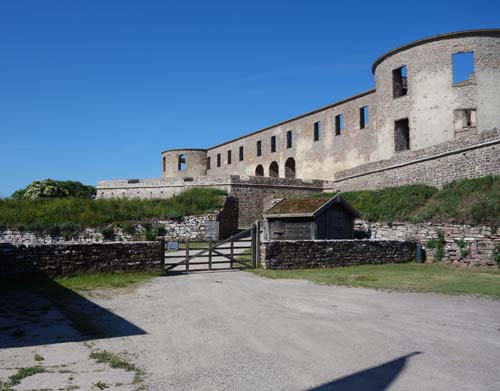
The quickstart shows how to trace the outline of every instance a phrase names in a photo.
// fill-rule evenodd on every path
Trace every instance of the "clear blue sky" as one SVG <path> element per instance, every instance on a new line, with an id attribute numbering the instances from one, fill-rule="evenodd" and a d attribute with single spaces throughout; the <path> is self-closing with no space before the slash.
<path id="1" fill-rule="evenodd" d="M 431 35 L 459 30 L 500 27 L 500 1 L 494 1 L 337 1 L 275 1 L 271 0 L 223 1 L 31 0 L 1 0 L 0 5 L 0 196 L 5 196 L 37 179 L 48 178 L 77 180 L 94 185 L 99 179 L 156 177 L 161 175 L 160 153 L 163 149 L 186 147 L 207 147 L 372 88 L 371 64 L 381 54 L 404 43 Z"/>

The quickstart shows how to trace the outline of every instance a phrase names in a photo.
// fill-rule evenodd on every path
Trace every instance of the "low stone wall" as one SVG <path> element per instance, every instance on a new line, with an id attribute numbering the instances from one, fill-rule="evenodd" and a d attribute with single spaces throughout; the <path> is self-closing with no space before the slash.
<path id="1" fill-rule="evenodd" d="M 6 243 L 0 243 L 0 277 L 13 277 L 27 274 L 40 273 L 52 277 L 73 275 L 79 273 L 106 272 L 149 271 L 157 271 L 162 270 L 164 249 L 164 242 L 131 242 L 127 243 L 119 242 L 83 244 L 79 243 L 54 244 L 29 246 L 21 245 L 14 245 Z"/>
<path id="2" fill-rule="evenodd" d="M 356 230 L 364 231 L 370 234 L 371 239 L 382 240 L 408 240 L 421 243 L 425 249 L 427 243 L 432 240 L 438 240 L 438 232 L 441 231 L 445 240 L 443 261 L 460 266 L 476 266 L 499 267 L 493 259 L 493 252 L 495 245 L 500 245 L 500 228 L 483 225 L 473 225 L 442 223 L 427 223 L 415 224 L 404 222 L 382 223 L 371 223 L 359 220 L 356 224 Z M 427 262 L 435 262 L 435 249 L 426 249 Z M 459 244 L 465 243 L 465 247 L 461 249 Z"/>
<path id="3" fill-rule="evenodd" d="M 148 224 L 165 228 L 164 239 L 175 241 L 197 240 L 201 241 L 205 240 L 206 226 L 208 221 L 219 221 L 220 227 L 219 234 L 221 238 L 225 238 L 235 233 L 237 229 L 237 216 L 234 216 L 234 208 L 226 208 L 220 212 L 216 212 L 208 214 L 196 216 L 186 216 L 179 220 L 154 220 L 148 221 Z M 21 231 L 13 229 L 7 229 L 0 232 L 0 243 L 5 242 L 18 245 L 22 244 L 27 245 L 65 243 L 69 242 L 74 243 L 101 243 L 106 241 L 99 229 L 93 228 L 87 228 L 75 235 L 69 237 L 61 235 L 52 236 L 44 233 L 31 231 Z M 136 223 L 132 225 L 136 228 L 134 233 L 127 233 L 118 225 L 113 226 L 114 237 L 110 241 L 145 241 L 145 223 Z"/>
<path id="4" fill-rule="evenodd" d="M 304 240 L 302 241 L 267 241 L 261 243 L 261 262 L 264 267 L 271 269 L 327 268 L 341 266 L 368 264 L 399 263 L 408 262 L 415 259 L 416 246 L 415 242 L 390 240 Z"/>

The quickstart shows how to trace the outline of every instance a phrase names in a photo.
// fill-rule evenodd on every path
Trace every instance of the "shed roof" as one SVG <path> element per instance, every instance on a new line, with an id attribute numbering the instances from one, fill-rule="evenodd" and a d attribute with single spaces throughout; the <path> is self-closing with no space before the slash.
<path id="1" fill-rule="evenodd" d="M 268 218 L 289 217 L 313 217 L 319 214 L 324 210 L 332 205 L 337 204 L 356 217 L 360 217 L 357 211 L 349 204 L 341 198 L 340 194 L 337 194 L 332 198 L 324 197 L 296 198 L 284 199 L 272 207 L 264 213 L 264 216 Z"/>

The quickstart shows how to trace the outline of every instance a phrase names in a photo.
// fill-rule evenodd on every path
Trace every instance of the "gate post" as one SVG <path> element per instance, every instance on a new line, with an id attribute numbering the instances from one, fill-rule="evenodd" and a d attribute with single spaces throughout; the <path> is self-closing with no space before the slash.
<path id="1" fill-rule="evenodd" d="M 189 239 L 187 239 L 186 242 L 186 272 L 189 272 L 189 260 L 190 262 L 189 257 Z"/>
<path id="2" fill-rule="evenodd" d="M 234 267 L 234 242 L 235 241 L 231 240 L 230 245 L 230 268 L 233 269 Z"/>
<path id="3" fill-rule="evenodd" d="M 209 270 L 212 270 L 212 241 L 210 238 L 209 245 Z"/>
<path id="4" fill-rule="evenodd" d="M 251 238 L 252 256 L 252 268 L 256 268 L 256 226 L 257 225 L 253 224 L 251 232 Z"/>

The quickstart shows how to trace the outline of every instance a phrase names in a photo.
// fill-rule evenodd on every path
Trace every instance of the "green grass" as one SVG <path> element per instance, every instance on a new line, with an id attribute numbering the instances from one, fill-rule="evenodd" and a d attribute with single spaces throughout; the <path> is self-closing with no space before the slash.
<path id="1" fill-rule="evenodd" d="M 64 287 L 71 290 L 83 292 L 98 289 L 102 289 L 123 288 L 143 283 L 162 274 L 159 272 L 132 272 L 130 273 L 105 273 L 85 274 L 81 274 L 69 277 L 56 278 L 55 282 Z"/>
<path id="2" fill-rule="evenodd" d="M 45 369 L 44 368 L 39 366 L 34 366 L 36 367 L 31 367 L 21 368 L 13 375 L 9 377 L 9 382 L 10 386 L 18 385 L 22 380 L 26 378 L 34 375 L 40 373 L 44 373 Z"/>
<path id="3" fill-rule="evenodd" d="M 141 369 L 137 367 L 133 364 L 123 359 L 117 355 L 111 352 L 105 350 L 103 351 L 95 351 L 90 353 L 89 357 L 99 363 L 104 363 L 108 364 L 112 368 L 117 369 L 123 369 L 129 372 L 134 372 L 133 384 L 138 384 L 142 382 L 145 372 Z"/>
<path id="4" fill-rule="evenodd" d="M 322 284 L 341 285 L 405 291 L 432 292 L 448 294 L 466 294 L 490 296 L 500 298 L 500 271 L 465 269 L 450 266 L 434 264 L 421 264 L 409 263 L 407 264 L 365 265 L 320 269 L 282 270 L 253 269 L 248 271 L 263 277 L 279 279 L 296 279 L 307 280 Z"/>
<path id="5" fill-rule="evenodd" d="M 459 222 L 497 224 L 500 219 L 500 176 L 489 176 L 481 178 L 453 181 L 440 190 L 426 185 L 411 185 L 372 191 L 342 192 L 342 197 L 361 213 L 362 217 L 370 221 L 408 221 L 412 222 L 435 221 L 446 221 L 453 220 Z M 326 193 L 319 193 L 314 195 L 324 197 Z"/>
<path id="6" fill-rule="evenodd" d="M 0 199 L 0 227 L 6 227 L 47 232 L 55 232 L 67 230 L 73 231 L 88 227 L 103 227 L 109 224 L 134 221 L 142 221 L 150 219 L 168 218 L 179 219 L 187 215 L 199 215 L 220 208 L 222 204 L 222 196 L 226 194 L 223 190 L 207 188 L 195 188 L 168 199 L 141 200 L 137 199 L 100 199 L 96 200 L 72 197 L 49 199 Z"/>

